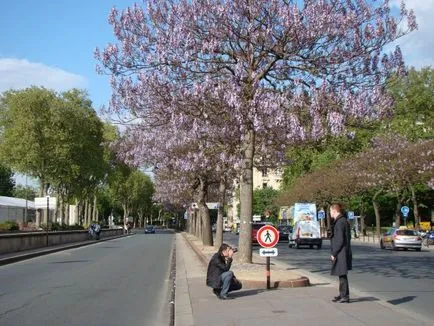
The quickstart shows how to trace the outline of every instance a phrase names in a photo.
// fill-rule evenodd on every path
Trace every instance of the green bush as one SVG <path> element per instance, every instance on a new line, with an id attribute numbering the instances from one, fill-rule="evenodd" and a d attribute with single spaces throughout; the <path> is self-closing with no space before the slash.
<path id="1" fill-rule="evenodd" d="M 19 226 L 17 222 L 13 221 L 6 221 L 2 223 L 0 223 L 0 231 L 17 231 L 19 230 Z"/>

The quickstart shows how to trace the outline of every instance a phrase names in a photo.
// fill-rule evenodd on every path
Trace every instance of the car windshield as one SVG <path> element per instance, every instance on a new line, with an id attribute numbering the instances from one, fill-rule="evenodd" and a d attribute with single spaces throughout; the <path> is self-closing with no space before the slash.
<path id="1" fill-rule="evenodd" d="M 407 236 L 417 236 L 417 235 L 416 231 L 412 230 L 397 230 L 396 233 L 396 235 Z"/>
<path id="2" fill-rule="evenodd" d="M 147 226 L 146 229 L 148 230 L 152 230 L 153 228 L 153 226 Z"/>
<path id="3" fill-rule="evenodd" d="M 279 227 L 278 229 L 283 232 L 291 232 L 291 226 L 279 226 Z"/>
<path id="4" fill-rule="evenodd" d="M 252 227 L 253 230 L 259 230 L 261 227 L 265 225 L 266 224 L 253 224 Z"/>

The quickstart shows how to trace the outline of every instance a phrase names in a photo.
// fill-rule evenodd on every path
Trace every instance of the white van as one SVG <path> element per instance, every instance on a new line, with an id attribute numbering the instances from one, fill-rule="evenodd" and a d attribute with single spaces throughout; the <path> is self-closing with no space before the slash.
<path id="1" fill-rule="evenodd" d="M 318 221 L 312 220 L 300 220 L 295 223 L 292 234 L 290 234 L 289 239 L 289 247 L 299 248 L 301 246 L 308 246 L 312 249 L 314 245 L 320 250 L 322 246 L 322 240 L 320 232 L 320 225 Z"/>

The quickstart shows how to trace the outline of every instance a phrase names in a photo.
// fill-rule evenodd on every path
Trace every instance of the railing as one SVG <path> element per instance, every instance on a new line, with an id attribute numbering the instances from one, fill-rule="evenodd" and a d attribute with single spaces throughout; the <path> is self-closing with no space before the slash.
<path id="1" fill-rule="evenodd" d="M 0 254 L 3 254 L 45 247 L 89 240 L 89 235 L 88 230 L 75 230 L 73 231 L 64 231 L 36 232 L 32 232 L 0 234 Z M 123 234 L 123 229 L 101 229 L 101 238 L 119 235 Z"/>

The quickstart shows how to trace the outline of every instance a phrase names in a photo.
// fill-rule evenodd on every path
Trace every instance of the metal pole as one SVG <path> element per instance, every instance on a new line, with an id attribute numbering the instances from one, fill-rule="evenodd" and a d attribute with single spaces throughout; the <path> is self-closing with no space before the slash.
<path id="1" fill-rule="evenodd" d="M 266 257 L 266 275 L 267 285 L 267 289 L 270 289 L 270 257 Z"/>
<path id="2" fill-rule="evenodd" d="M 51 197 L 47 196 L 47 215 L 46 232 L 46 243 L 47 247 L 49 243 L 48 237 L 48 233 L 49 219 L 49 198 Z"/>

